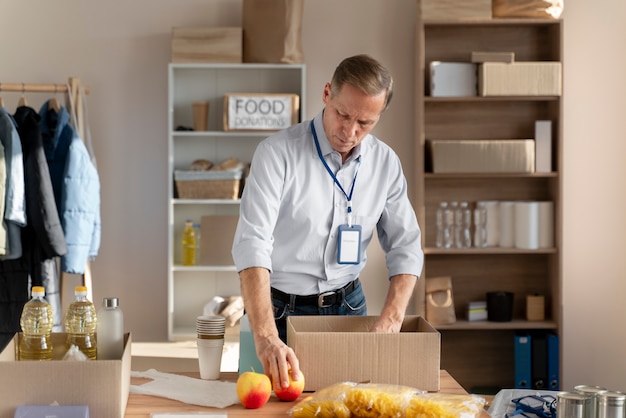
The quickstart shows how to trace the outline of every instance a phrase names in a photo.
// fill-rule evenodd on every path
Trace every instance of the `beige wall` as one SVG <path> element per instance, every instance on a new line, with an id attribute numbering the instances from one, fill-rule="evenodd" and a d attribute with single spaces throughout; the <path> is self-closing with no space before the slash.
<path id="1" fill-rule="evenodd" d="M 104 2 L 89 0 L 56 0 L 52 3 L 32 0 L 4 0 L 0 5 L 0 82 L 63 82 L 70 76 L 79 76 L 90 88 L 89 117 L 102 185 L 103 240 L 100 254 L 94 264 L 94 300 L 110 295 L 119 295 L 126 318 L 126 326 L 136 341 L 157 341 L 166 339 L 167 297 L 166 276 L 167 202 L 167 73 L 170 27 L 200 25 L 219 26 L 240 25 L 241 1 L 225 0 L 143 0 Z M 626 292 L 625 268 L 626 228 L 624 214 L 626 195 L 626 121 L 626 87 L 623 75 L 626 59 L 622 44 L 626 36 L 626 4 L 618 0 L 568 0 L 565 9 L 565 149 L 564 200 L 565 204 L 564 265 L 564 388 L 583 383 L 626 390 L 626 362 L 622 361 L 626 335 L 621 320 L 626 317 L 626 304 L 620 299 Z M 375 131 L 401 155 L 409 182 L 412 177 L 412 153 L 413 29 L 416 4 L 410 0 L 306 0 L 303 39 L 307 70 L 307 117 L 313 116 L 320 108 L 322 88 L 340 58 L 363 51 L 379 58 L 389 66 L 396 78 L 396 94 L 392 106 Z M 370 263 L 364 276 L 372 314 L 381 308 L 386 275 L 383 256 L 376 247 L 369 252 Z M 8 107 L 13 110 L 20 94 L 0 93 Z M 38 106 L 43 97 L 28 95 L 29 104 Z"/>

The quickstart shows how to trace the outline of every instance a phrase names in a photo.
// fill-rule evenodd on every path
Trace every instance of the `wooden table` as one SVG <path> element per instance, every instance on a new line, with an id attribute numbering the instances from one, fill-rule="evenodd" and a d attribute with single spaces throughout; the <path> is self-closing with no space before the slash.
<path id="1" fill-rule="evenodd" d="M 151 413 L 179 412 L 194 413 L 208 412 L 219 413 L 227 413 L 229 418 L 238 418 L 251 416 L 258 417 L 267 417 L 288 416 L 287 411 L 298 402 L 282 402 L 273 395 L 265 406 L 261 408 L 252 410 L 244 408 L 241 404 L 237 404 L 224 409 L 205 407 L 187 404 L 175 400 L 147 395 L 131 394 L 128 399 L 125 418 L 150 418 Z M 446 370 L 440 370 L 440 392 L 452 394 L 465 394 L 467 393 L 453 377 Z M 235 381 L 237 377 L 237 373 L 222 373 L 222 380 Z M 131 384 L 140 384 L 148 379 L 131 378 Z M 183 373 L 190 376 L 199 375 L 196 373 Z M 490 417 L 485 411 L 480 417 Z"/>

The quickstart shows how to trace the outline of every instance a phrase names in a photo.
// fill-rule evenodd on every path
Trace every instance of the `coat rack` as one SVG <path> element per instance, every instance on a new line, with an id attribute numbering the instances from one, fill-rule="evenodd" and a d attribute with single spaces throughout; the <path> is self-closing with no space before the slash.
<path id="1" fill-rule="evenodd" d="M 81 83 L 79 77 L 69 77 L 67 84 L 20 83 L 0 83 L 0 93 L 5 92 L 30 93 L 68 93 L 70 96 L 70 102 L 73 106 L 76 118 L 75 123 L 75 128 L 78 134 L 81 138 L 85 138 L 85 126 L 81 88 Z M 82 284 L 88 288 L 88 299 L 93 300 L 92 278 L 89 260 L 85 267 L 85 271 L 82 277 Z M 59 274 L 61 295 L 65 294 L 64 288 L 65 282 L 63 279 L 63 273 Z M 20 99 L 20 105 L 26 105 L 25 98 Z M 89 94 L 89 88 L 83 87 L 84 94 Z M 0 106 L 3 106 L 2 99 L 0 96 Z"/>

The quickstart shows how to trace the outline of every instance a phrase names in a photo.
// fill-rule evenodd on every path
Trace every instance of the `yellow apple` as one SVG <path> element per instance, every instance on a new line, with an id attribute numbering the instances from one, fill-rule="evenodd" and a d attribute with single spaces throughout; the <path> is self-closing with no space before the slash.
<path id="1" fill-rule="evenodd" d="M 291 369 L 289 369 L 289 387 L 273 387 L 274 392 L 278 398 L 282 401 L 293 401 L 297 399 L 302 394 L 305 384 L 304 374 L 300 371 L 299 376 L 297 380 L 292 379 Z"/>
<path id="2" fill-rule="evenodd" d="M 238 377 L 236 385 L 237 394 L 243 406 L 249 409 L 256 409 L 266 404 L 271 395 L 272 385 L 268 376 L 262 373 L 251 372 L 244 372 Z"/>

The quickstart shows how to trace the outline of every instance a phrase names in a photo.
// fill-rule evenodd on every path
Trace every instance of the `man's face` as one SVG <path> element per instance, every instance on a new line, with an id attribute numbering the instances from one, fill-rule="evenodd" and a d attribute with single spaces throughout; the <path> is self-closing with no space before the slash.
<path id="1" fill-rule="evenodd" d="M 373 96 L 369 96 L 359 89 L 346 83 L 337 95 L 331 97 L 330 83 L 326 83 L 322 97 L 325 107 L 323 122 L 325 132 L 333 149 L 340 153 L 345 161 L 352 149 L 360 143 L 363 139 L 375 126 L 379 120 L 385 104 L 386 92 Z"/>

